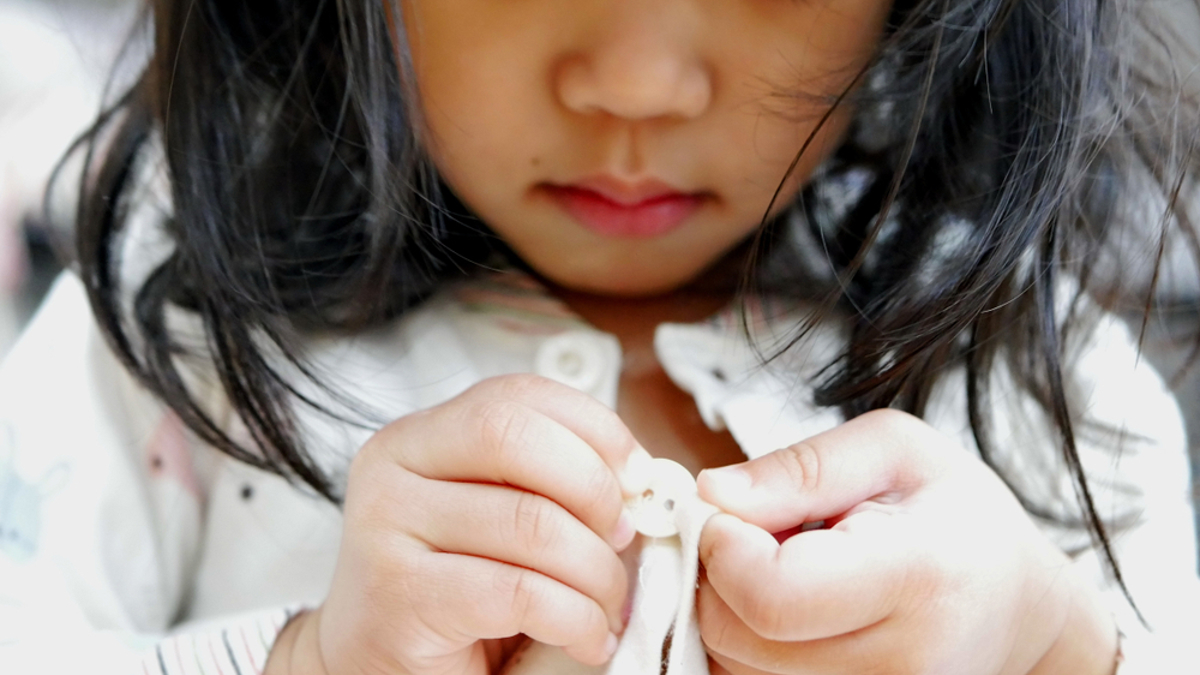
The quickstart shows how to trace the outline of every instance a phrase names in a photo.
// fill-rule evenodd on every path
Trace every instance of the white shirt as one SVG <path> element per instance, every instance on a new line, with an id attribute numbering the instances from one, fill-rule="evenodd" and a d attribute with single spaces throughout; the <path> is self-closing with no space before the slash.
<path id="1" fill-rule="evenodd" d="M 133 381 L 100 338 L 78 279 L 65 274 L 0 370 L 0 673 L 142 673 L 152 666 L 169 673 L 253 673 L 261 671 L 272 642 L 292 610 L 321 603 L 332 577 L 341 529 L 340 511 L 306 491 L 226 457 L 198 442 L 171 413 Z M 1132 514 L 1137 524 L 1113 537 L 1127 585 L 1155 632 L 1146 631 L 1105 574 L 1083 531 L 1041 523 L 1050 540 L 1074 554 L 1075 566 L 1102 589 L 1126 637 L 1124 674 L 1200 673 L 1200 598 L 1185 438 L 1178 407 L 1158 376 L 1138 357 L 1125 326 L 1108 318 L 1077 347 L 1078 358 L 1066 385 L 1075 408 L 1120 432 L 1122 453 L 1110 450 L 1115 436 L 1093 429 L 1081 433 L 1080 451 L 1101 513 Z M 618 340 L 586 324 L 527 278 L 510 275 L 454 286 L 387 326 L 353 338 L 313 340 L 309 348 L 318 373 L 371 407 L 380 422 L 444 402 L 485 377 L 530 371 L 567 383 L 615 408 L 622 355 Z M 821 325 L 811 340 L 766 369 L 742 336 L 732 313 L 725 312 L 697 325 L 663 324 L 656 333 L 655 352 L 672 381 L 691 394 L 710 429 L 728 429 L 749 457 L 756 457 L 830 428 L 843 420 L 838 411 L 813 405 L 810 379 L 842 342 L 837 325 Z M 1069 505 L 1075 501 L 1045 414 L 1001 371 L 996 374 L 993 398 L 998 466 L 1011 468 L 1018 489 Z M 302 425 L 320 461 L 338 480 L 371 431 L 299 408 Z M 937 386 L 926 420 L 975 452 L 967 418 L 962 374 L 955 372 Z M 218 390 L 200 390 L 236 434 Z"/>

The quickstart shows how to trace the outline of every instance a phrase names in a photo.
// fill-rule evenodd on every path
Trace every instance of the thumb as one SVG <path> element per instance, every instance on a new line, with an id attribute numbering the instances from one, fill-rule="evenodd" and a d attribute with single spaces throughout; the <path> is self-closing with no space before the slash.
<path id="1" fill-rule="evenodd" d="M 702 471 L 697 478 L 698 491 L 703 499 L 724 511 L 770 532 L 779 532 L 806 523 L 829 519 L 843 514 L 858 504 L 871 499 L 898 501 L 928 482 L 938 469 L 937 451 L 948 444 L 948 440 L 919 419 L 900 411 L 880 410 L 865 414 L 827 432 L 745 463 Z"/>

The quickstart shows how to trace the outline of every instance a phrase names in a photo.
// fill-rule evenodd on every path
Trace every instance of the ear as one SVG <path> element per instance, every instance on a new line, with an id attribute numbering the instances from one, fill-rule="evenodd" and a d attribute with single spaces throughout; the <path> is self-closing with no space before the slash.
<path id="1" fill-rule="evenodd" d="M 66 485 L 70 474 L 70 466 L 65 462 L 61 462 L 49 470 L 42 478 L 37 485 L 37 489 L 40 495 L 44 497 L 58 491 Z"/>

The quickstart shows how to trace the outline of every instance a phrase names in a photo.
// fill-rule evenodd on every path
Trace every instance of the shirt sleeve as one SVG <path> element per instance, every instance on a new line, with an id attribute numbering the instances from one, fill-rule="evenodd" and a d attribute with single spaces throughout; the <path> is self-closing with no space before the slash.
<path id="1" fill-rule="evenodd" d="M 292 609 L 270 609 L 174 634 L 172 627 L 185 612 L 202 540 L 207 489 L 204 468 L 198 465 L 197 444 L 178 419 L 136 383 L 107 347 L 93 322 L 82 284 L 66 273 L 54 285 L 45 303 L 0 367 L 0 673 L 260 673 L 271 645 Z"/>
<path id="2" fill-rule="evenodd" d="M 1120 675 L 1152 675 L 1200 673 L 1200 651 L 1195 648 L 1200 631 L 1200 579 L 1197 572 L 1197 543 L 1187 438 L 1180 410 L 1171 391 L 1140 353 L 1128 328 L 1114 317 L 1104 317 L 1080 350 L 1071 379 L 1072 395 L 1087 419 L 1079 431 L 1079 454 L 1101 516 L 1111 522 L 1111 542 L 1132 605 L 1107 570 L 1096 547 L 1090 545 L 1074 557 L 1075 569 L 1101 588 L 1123 635 L 1123 662 L 1118 671 Z"/>

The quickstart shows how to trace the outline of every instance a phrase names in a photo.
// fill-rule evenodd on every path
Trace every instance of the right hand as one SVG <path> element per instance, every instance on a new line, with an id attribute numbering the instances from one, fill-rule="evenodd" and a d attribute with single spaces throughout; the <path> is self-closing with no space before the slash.
<path id="1" fill-rule="evenodd" d="M 617 414 L 586 394 L 540 377 L 517 375 L 488 379 L 446 403 L 402 418 L 383 428 L 365 444 L 351 466 L 344 510 L 345 528 L 331 590 L 324 604 L 306 618 L 316 626 L 311 635 L 324 672 L 333 675 L 484 675 L 497 666 L 497 640 L 523 634 L 543 643 L 564 647 L 567 654 L 587 664 L 604 663 L 611 655 L 620 632 L 628 578 L 617 553 L 629 545 L 635 535 L 618 477 L 632 454 L 645 454 Z"/>

